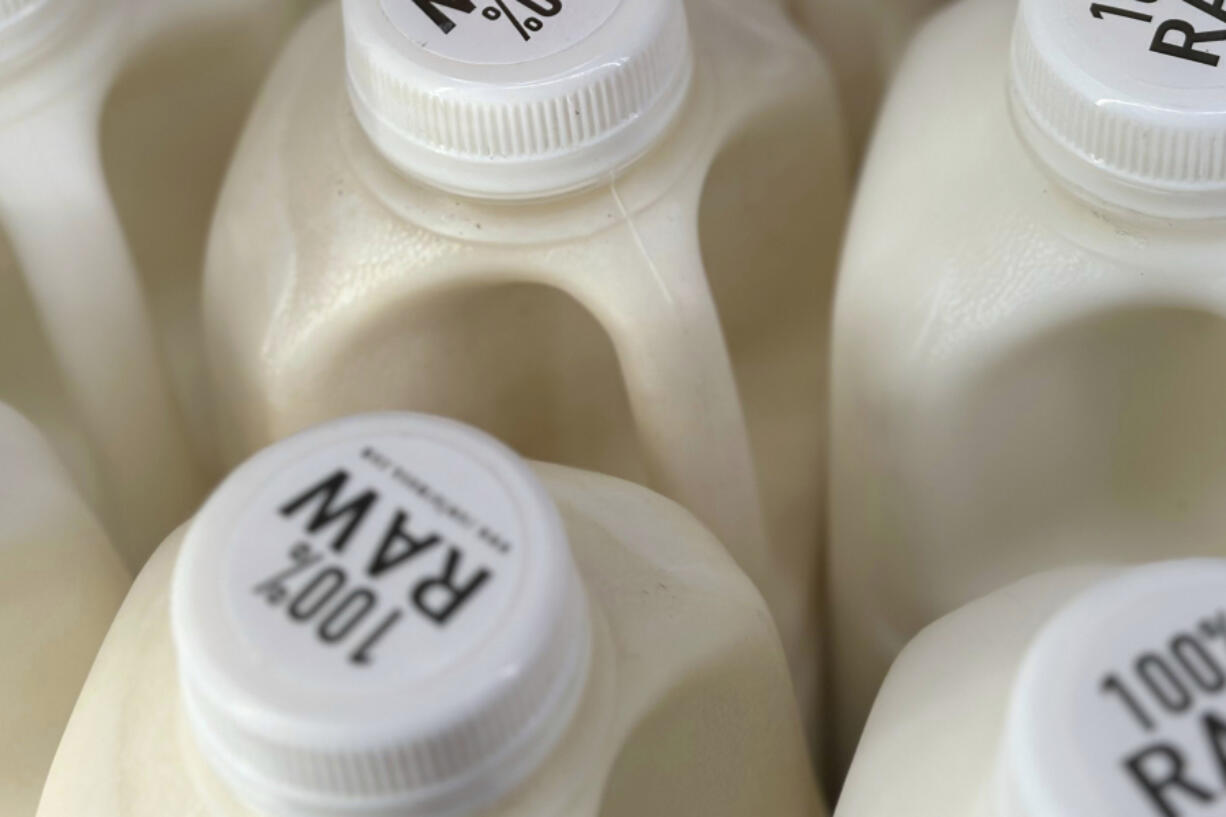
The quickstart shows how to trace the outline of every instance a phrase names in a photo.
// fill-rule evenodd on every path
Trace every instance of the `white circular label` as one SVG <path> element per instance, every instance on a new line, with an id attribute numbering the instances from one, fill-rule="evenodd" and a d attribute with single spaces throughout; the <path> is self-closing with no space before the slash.
<path id="1" fill-rule="evenodd" d="M 431 53 L 457 61 L 479 64 L 510 64 L 524 62 L 553 55 L 585 39 L 608 19 L 623 0 L 379 0 L 385 15 L 405 37 Z"/>
<path id="2" fill-rule="evenodd" d="M 1226 4 L 1217 0 L 1113 0 L 1107 3 L 1084 0 L 1036 0 L 1046 27 L 1072 58 L 1086 65 L 1095 78 L 1109 87 L 1119 87 L 1140 98 L 1157 103 L 1167 102 L 1169 90 L 1196 91 L 1226 88 Z M 1211 109 L 1220 110 L 1225 107 L 1220 99 Z M 1169 100 L 1176 105 L 1187 100 Z"/>
<path id="3" fill-rule="evenodd" d="M 500 475 L 470 454 L 422 435 L 360 437 L 325 448 L 289 465 L 252 498 L 227 546 L 226 597 L 238 629 L 252 644 L 269 667 L 302 683 L 329 688 L 370 688 L 425 679 L 447 668 L 477 646 L 507 615 L 528 560 L 524 518 Z"/>
<path id="4" fill-rule="evenodd" d="M 1226 813 L 1226 567 L 1216 562 L 1185 562 L 1140 569 L 1087 594 L 1047 629 L 1032 654 L 1018 688 L 1010 730 L 1016 730 L 1014 780 L 1027 795 L 1027 813 L 1040 817 L 1190 817 Z"/>

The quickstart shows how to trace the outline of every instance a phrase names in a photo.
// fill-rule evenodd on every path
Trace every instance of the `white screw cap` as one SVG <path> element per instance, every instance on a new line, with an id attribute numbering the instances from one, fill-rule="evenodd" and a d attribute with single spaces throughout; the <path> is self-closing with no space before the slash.
<path id="1" fill-rule="evenodd" d="M 235 471 L 210 498 L 187 531 L 172 588 L 172 622 L 185 710 L 201 753 L 242 802 L 271 817 L 405 817 L 474 814 L 515 788 L 543 762 L 573 717 L 586 681 L 591 652 L 590 615 L 556 508 L 528 467 L 510 450 L 478 431 L 447 420 L 415 414 L 378 414 L 330 423 L 275 444 Z"/>
<path id="2" fill-rule="evenodd" d="M 1021 0 L 1012 50 L 1012 85 L 1016 116 L 1024 138 L 1047 164 L 1075 187 L 1113 205 L 1159 217 L 1206 218 L 1226 216 L 1226 43 L 1219 33 L 1226 28 L 1226 9 L 1210 0 L 1114 0 L 1098 3 L 1063 0 Z"/>
<path id="3" fill-rule="evenodd" d="M 1001 817 L 1152 817 L 1156 814 L 1215 814 L 1221 807 L 1222 779 L 1213 736 L 1226 737 L 1226 711 L 1221 707 L 1226 691 L 1226 560 L 1189 560 L 1135 568 L 1088 590 L 1051 620 L 1037 638 L 1023 664 L 1010 702 L 1004 743 Z"/>
<path id="4" fill-rule="evenodd" d="M 595 184 L 632 162 L 664 134 L 684 99 L 692 73 L 692 56 L 682 0 L 343 0 L 350 99 L 358 119 L 378 150 L 402 171 L 448 191 L 484 198 L 528 198 L 559 194 Z"/>

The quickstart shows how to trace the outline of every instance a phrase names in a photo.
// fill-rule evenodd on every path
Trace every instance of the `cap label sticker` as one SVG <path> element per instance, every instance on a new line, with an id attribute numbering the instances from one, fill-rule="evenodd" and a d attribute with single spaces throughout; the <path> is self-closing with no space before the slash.
<path id="1" fill-rule="evenodd" d="M 1086 591 L 1052 618 L 1029 651 L 1013 691 L 1005 737 L 1008 797 L 1017 798 L 1015 806 L 1004 803 L 1006 813 L 1054 817 L 1206 817 L 1226 813 L 1226 560 L 1200 559 L 1161 563 L 1128 569 Z"/>
<path id="2" fill-rule="evenodd" d="M 1132 31 L 1139 44 L 1154 54 L 1173 59 L 1184 65 L 1218 68 L 1226 49 L 1221 44 L 1226 41 L 1226 0 L 1116 0 L 1110 3 L 1097 2 L 1089 4 L 1089 14 L 1102 24 L 1119 27 L 1113 30 L 1122 35 Z"/>
<path id="3" fill-rule="evenodd" d="M 1226 673 L 1226 599 L 1223 606 L 1207 610 L 1204 615 L 1168 632 L 1164 637 L 1139 649 L 1103 676 L 1099 684 L 1099 694 L 1113 708 L 1115 725 L 1127 728 L 1117 765 L 1126 785 L 1156 814 L 1168 817 L 1215 812 L 1226 799 Z"/>
<path id="4" fill-rule="evenodd" d="M 546 57 L 559 52 L 586 38 L 609 18 L 621 0 L 380 0 L 384 13 L 402 34 L 429 52 L 458 61 L 480 64 L 510 64 Z"/>
<path id="5" fill-rule="evenodd" d="M 240 629 L 277 667 L 304 679 L 349 683 L 423 675 L 464 652 L 498 622 L 514 592 L 523 561 L 522 524 L 507 490 L 495 474 L 470 457 L 425 438 L 406 436 L 350 442 L 326 449 L 287 469 L 257 496 L 236 532 L 230 557 L 230 601 Z"/>

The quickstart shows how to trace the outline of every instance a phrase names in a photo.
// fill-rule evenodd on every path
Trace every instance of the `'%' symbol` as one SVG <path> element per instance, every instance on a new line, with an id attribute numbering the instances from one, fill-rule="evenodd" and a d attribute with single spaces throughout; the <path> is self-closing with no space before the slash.
<path id="1" fill-rule="evenodd" d="M 525 41 L 530 40 L 531 36 L 528 31 L 537 32 L 542 29 L 543 23 L 539 18 L 530 16 L 521 21 L 515 15 L 507 6 L 504 0 L 494 0 L 496 5 L 485 7 L 482 11 L 483 16 L 489 20 L 497 20 L 504 17 L 513 25 L 515 29 Z"/>

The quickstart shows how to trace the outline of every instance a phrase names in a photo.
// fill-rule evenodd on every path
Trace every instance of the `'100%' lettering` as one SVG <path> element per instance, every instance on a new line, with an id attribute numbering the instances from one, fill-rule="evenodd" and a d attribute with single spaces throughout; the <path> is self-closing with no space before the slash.
<path id="1" fill-rule="evenodd" d="M 1226 660 L 1221 658 L 1226 641 L 1226 612 L 1202 619 L 1197 626 L 1175 633 L 1162 648 L 1145 650 L 1131 660 L 1127 672 L 1106 674 L 1098 689 L 1144 735 L 1151 736 L 1145 744 L 1128 752 L 1120 762 L 1126 778 L 1157 816 L 1165 817 L 1192 817 L 1221 806 L 1226 797 L 1226 718 L 1219 707 L 1226 688 Z M 1194 718 L 1196 737 L 1191 744 L 1159 735 L 1163 725 L 1182 718 Z"/>
<path id="2" fill-rule="evenodd" d="M 442 628 L 455 618 L 494 577 L 489 569 L 464 570 L 464 553 L 435 530 L 415 534 L 410 528 L 411 514 L 403 508 L 396 508 L 365 565 L 361 580 L 374 583 L 412 564 L 425 554 L 446 548 L 441 568 L 426 574 L 417 573 L 407 586 L 404 599 L 393 598 L 393 609 L 380 615 L 380 593 L 370 585 L 353 583 L 347 569 L 307 542 L 298 542 L 289 550 L 287 567 L 257 584 L 252 591 L 276 607 L 285 602 L 288 617 L 299 624 L 312 625 L 319 640 L 327 646 L 349 646 L 348 661 L 360 666 L 373 664 L 376 647 L 394 630 L 410 607 L 436 628 Z M 280 516 L 290 519 L 302 516 L 305 533 L 311 536 L 330 530 L 335 532 L 326 547 L 332 554 L 346 554 L 353 539 L 378 503 L 379 493 L 368 489 L 347 500 L 341 499 L 350 474 L 340 469 L 279 507 Z"/>

